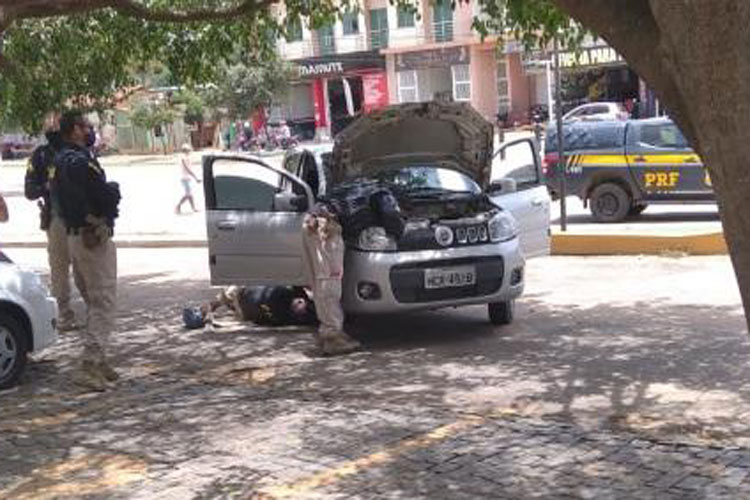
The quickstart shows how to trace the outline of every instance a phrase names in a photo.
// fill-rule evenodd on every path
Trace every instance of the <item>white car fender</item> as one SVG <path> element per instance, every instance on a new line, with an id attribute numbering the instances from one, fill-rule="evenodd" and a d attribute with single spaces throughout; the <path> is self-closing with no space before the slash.
<path id="1" fill-rule="evenodd" d="M 4 302 L 19 307 L 26 315 L 31 325 L 33 341 L 33 351 L 38 352 L 56 341 L 55 321 L 57 314 L 57 309 L 55 301 L 50 295 L 47 287 L 37 273 L 23 269 L 11 263 L 0 263 L 0 303 Z"/>

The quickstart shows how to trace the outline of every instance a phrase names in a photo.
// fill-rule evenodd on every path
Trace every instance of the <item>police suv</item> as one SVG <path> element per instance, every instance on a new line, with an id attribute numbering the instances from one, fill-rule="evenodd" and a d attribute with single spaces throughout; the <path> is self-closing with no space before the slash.
<path id="1" fill-rule="evenodd" d="M 566 192 L 578 196 L 589 206 L 595 220 L 602 222 L 617 222 L 640 213 L 651 203 L 714 203 L 715 199 L 710 178 L 699 156 L 692 150 L 676 125 L 666 117 L 640 120 L 570 123 L 563 126 L 563 135 L 566 183 Z M 543 170 L 546 183 L 553 197 L 558 197 L 560 190 L 560 175 L 556 168 L 558 162 L 556 126 L 552 125 L 547 129 Z"/>

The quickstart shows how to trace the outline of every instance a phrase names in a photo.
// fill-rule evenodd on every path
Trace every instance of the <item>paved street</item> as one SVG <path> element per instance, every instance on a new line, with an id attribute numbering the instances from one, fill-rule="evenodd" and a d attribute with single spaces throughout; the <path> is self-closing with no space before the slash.
<path id="1" fill-rule="evenodd" d="M 568 229 L 571 233 L 580 234 L 629 234 L 671 236 L 689 234 L 719 233 L 723 231 L 717 205 L 713 203 L 709 204 L 681 205 L 682 204 L 650 205 L 640 216 L 630 217 L 620 223 L 608 224 L 598 223 L 593 219 L 589 207 L 584 208 L 582 201 L 574 196 L 569 196 L 566 201 Z M 552 225 L 553 231 L 560 231 L 560 201 L 552 203 Z"/>
<path id="2" fill-rule="evenodd" d="M 182 195 L 176 156 L 139 156 L 103 157 L 102 161 L 110 179 L 119 182 L 123 196 L 116 235 L 119 241 L 179 241 L 202 242 L 206 239 L 202 185 L 194 186 L 196 205 L 202 212 L 176 215 L 173 209 Z M 568 197 L 569 232 L 580 233 L 653 234 L 663 235 L 722 232 L 716 205 L 652 205 L 640 216 L 619 224 L 600 224 L 593 221 L 589 212 L 576 197 Z M 0 168 L 0 191 L 7 199 L 10 212 L 10 223 L 0 225 L 0 241 L 7 243 L 44 242 L 44 235 L 38 231 L 38 212 L 34 204 L 23 198 L 24 163 L 20 161 L 4 162 Z M 202 176 L 200 163 L 203 152 L 196 152 L 192 155 L 194 170 L 198 176 Z M 559 229 L 559 201 L 552 206 L 553 231 Z M 282 156 L 278 154 L 263 159 L 276 166 L 280 166 Z M 508 140 L 524 136 L 517 134 L 508 136 Z"/>
<path id="3" fill-rule="evenodd" d="M 750 347 L 729 259 L 722 257 L 670 258 L 666 257 L 544 258 L 529 263 L 526 291 L 512 326 L 493 329 L 481 307 L 361 321 L 350 328 L 364 344 L 363 352 L 340 358 L 311 357 L 311 332 L 297 328 L 272 330 L 229 322 L 214 332 L 184 332 L 179 319 L 181 308 L 209 297 L 205 249 L 128 250 L 120 251 L 120 328 L 115 347 L 124 378 L 117 389 L 103 395 L 81 394 L 69 381 L 78 346 L 72 333 L 31 364 L 20 388 L 0 395 L 0 498 L 451 498 L 750 498 Z M 42 250 L 9 249 L 12 259 L 43 269 L 45 256 Z"/>

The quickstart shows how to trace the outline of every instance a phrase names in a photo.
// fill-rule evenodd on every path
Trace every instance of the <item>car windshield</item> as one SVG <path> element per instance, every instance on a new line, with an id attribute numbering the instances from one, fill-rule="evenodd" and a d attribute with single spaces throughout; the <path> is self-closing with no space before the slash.
<path id="1" fill-rule="evenodd" d="M 423 193 L 428 194 L 432 192 L 448 194 L 481 194 L 481 188 L 469 177 L 457 171 L 451 169 L 427 165 L 412 165 L 380 172 L 376 175 L 377 179 L 399 190 L 415 194 Z"/>

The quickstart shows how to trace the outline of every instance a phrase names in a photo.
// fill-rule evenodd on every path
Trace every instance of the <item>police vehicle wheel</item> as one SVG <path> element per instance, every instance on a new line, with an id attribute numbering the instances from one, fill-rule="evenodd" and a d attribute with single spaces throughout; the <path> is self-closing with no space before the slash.
<path id="1" fill-rule="evenodd" d="M 495 325 L 508 325 L 513 322 L 514 316 L 515 300 L 508 300 L 510 301 L 491 303 L 488 304 L 488 310 L 490 322 Z"/>
<path id="2" fill-rule="evenodd" d="M 632 216 L 636 216 L 641 214 L 648 206 L 647 204 L 638 204 L 630 207 L 628 214 L 628 215 Z"/>
<path id="3" fill-rule="evenodd" d="M 631 206 L 631 200 L 629 195 L 623 188 L 616 184 L 612 183 L 605 183 L 596 187 L 591 194 L 590 205 L 591 211 L 595 220 L 599 222 L 618 222 L 623 220 L 627 216 Z"/>
<path id="4" fill-rule="evenodd" d="M 0 390 L 7 389 L 14 386 L 24 369 L 27 361 L 27 352 L 28 350 L 25 332 L 24 328 L 13 317 L 6 314 L 0 314 Z"/>

